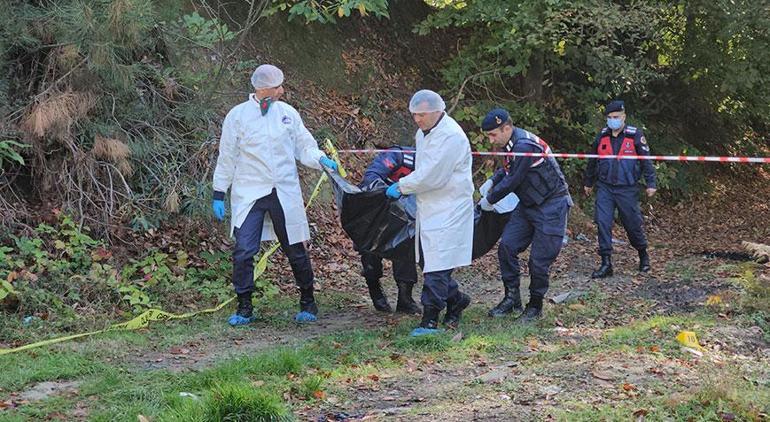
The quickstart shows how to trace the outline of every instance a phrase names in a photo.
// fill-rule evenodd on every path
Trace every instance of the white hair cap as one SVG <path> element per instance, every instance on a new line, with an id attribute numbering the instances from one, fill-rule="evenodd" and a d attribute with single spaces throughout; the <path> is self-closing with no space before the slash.
<path id="1" fill-rule="evenodd" d="M 409 111 L 412 113 L 416 113 L 437 112 L 444 111 L 446 107 L 444 101 L 438 93 L 425 89 L 416 92 L 412 97 L 409 104 Z"/>
<path id="2" fill-rule="evenodd" d="M 268 64 L 264 64 L 257 67 L 251 77 L 251 82 L 254 88 L 257 89 L 274 88 L 282 85 L 284 78 L 283 72 L 276 66 Z"/>

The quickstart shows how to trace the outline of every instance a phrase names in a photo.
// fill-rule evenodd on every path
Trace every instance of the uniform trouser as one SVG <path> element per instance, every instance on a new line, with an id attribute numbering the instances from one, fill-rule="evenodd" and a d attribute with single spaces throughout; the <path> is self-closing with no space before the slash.
<path id="1" fill-rule="evenodd" d="M 520 269 L 518 255 L 527 249 L 531 245 L 530 257 L 528 263 L 531 281 L 530 286 L 530 299 L 542 300 L 545 296 L 549 287 L 549 274 L 551 265 L 558 255 L 563 245 L 563 238 L 566 232 L 567 217 L 570 206 L 570 201 L 568 195 L 557 198 L 551 199 L 538 206 L 527 207 L 520 203 L 511 214 L 510 219 L 503 230 L 498 250 L 501 275 L 503 283 L 506 287 L 518 288 L 520 284 Z"/>
<path id="2" fill-rule="evenodd" d="M 459 287 L 457 283 L 451 276 L 453 269 L 424 273 L 424 283 L 421 298 L 422 307 L 434 307 L 440 310 L 446 307 L 448 300 L 451 300 L 459 295 Z"/>
<path id="3" fill-rule="evenodd" d="M 595 210 L 595 219 L 598 229 L 599 256 L 608 256 L 612 254 L 612 230 L 616 207 L 622 223 L 632 246 L 638 250 L 647 248 L 647 241 L 643 228 L 643 222 L 639 202 L 639 185 L 629 186 L 614 186 L 597 182 Z"/>
<path id="4" fill-rule="evenodd" d="M 415 284 L 417 280 L 417 271 L 414 256 L 414 242 L 405 242 L 404 247 L 399 247 L 398 253 L 394 255 L 391 259 L 393 266 L 393 277 L 397 283 L 408 283 Z M 365 252 L 361 252 L 361 260 L 363 268 L 362 274 L 366 280 L 371 281 L 379 280 L 383 274 L 382 257 Z"/>
<path id="5" fill-rule="evenodd" d="M 308 288 L 312 286 L 314 277 L 309 256 L 302 242 L 289 245 L 284 213 L 281 206 L 275 188 L 270 194 L 257 200 L 250 211 L 242 225 L 234 230 L 235 242 L 233 257 L 233 285 L 237 294 L 254 292 L 254 257 L 259 252 L 265 214 L 269 213 L 275 231 L 283 251 L 289 260 L 297 285 L 301 288 Z"/>

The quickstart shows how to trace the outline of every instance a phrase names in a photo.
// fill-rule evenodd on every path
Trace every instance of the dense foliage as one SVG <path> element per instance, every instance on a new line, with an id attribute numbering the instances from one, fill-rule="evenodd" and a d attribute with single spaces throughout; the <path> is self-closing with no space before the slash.
<path id="1" fill-rule="evenodd" d="M 259 0 L 239 2 L 231 12 L 220 3 L 134 0 L 61 0 L 37 2 L 8 1 L 0 18 L 0 114 L 0 205 L 4 223 L 23 220 L 28 213 L 27 203 L 45 203 L 66 210 L 100 231 L 112 224 L 130 223 L 134 228 L 148 229 L 170 214 L 205 211 L 220 116 L 233 101 L 222 94 L 222 87 L 242 80 L 257 61 L 235 55 L 259 18 L 280 13 L 313 25 L 367 17 L 387 18 L 393 5 L 384 0 Z M 560 151 L 585 151 L 602 122 L 601 106 L 612 97 L 626 99 L 631 123 L 645 128 L 654 151 L 664 153 L 766 154 L 770 111 L 770 55 L 770 10 L 745 0 L 637 0 L 631 1 L 429 0 L 433 11 L 416 29 L 427 43 L 446 39 L 433 35 L 449 28 L 461 37 L 455 46 L 445 46 L 446 62 L 434 64 L 443 74 L 442 90 L 455 116 L 473 130 L 484 113 L 495 104 L 509 108 L 517 124 L 538 132 Z M 706 167 L 701 165 L 657 164 L 663 191 L 678 194 L 693 192 Z M 575 182 L 585 162 L 565 161 L 565 168 Z M 490 147 L 479 133 L 471 133 L 476 150 Z"/>

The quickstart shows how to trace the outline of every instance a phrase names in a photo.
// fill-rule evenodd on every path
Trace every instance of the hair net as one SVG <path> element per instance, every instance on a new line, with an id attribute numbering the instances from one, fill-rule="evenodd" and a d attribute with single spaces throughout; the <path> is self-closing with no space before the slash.
<path id="1" fill-rule="evenodd" d="M 264 64 L 257 67 L 251 77 L 251 83 L 255 89 L 261 89 L 278 87 L 283 83 L 284 77 L 283 72 L 278 67 L 268 64 Z"/>
<path id="2" fill-rule="evenodd" d="M 412 97 L 409 104 L 409 109 L 411 113 L 441 112 L 445 110 L 445 103 L 439 94 L 430 90 L 419 90 Z"/>

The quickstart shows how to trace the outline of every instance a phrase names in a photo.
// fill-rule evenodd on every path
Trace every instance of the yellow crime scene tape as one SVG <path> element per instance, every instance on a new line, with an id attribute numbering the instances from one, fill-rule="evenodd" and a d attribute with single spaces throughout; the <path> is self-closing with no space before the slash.
<path id="1" fill-rule="evenodd" d="M 114 324 L 104 329 L 45 340 L 9 349 L 0 349 L 0 355 L 15 353 L 31 349 L 91 336 L 112 331 L 124 331 L 135 330 L 148 327 L 151 322 L 158 322 L 185 319 L 198 315 L 217 312 L 233 301 L 237 297 L 234 296 L 214 307 L 182 314 L 176 314 L 154 308 L 146 311 L 126 322 Z M 279 242 L 274 242 L 260 258 L 255 268 L 254 275 L 255 280 L 265 272 L 267 268 L 268 258 L 280 247 Z M 337 150 L 329 139 L 325 139 L 325 145 L 333 159 L 338 163 L 338 170 L 342 176 L 346 174 L 339 161 Z M 323 182 L 329 177 L 323 172 L 305 206 L 306 210 L 318 195 Z"/>

